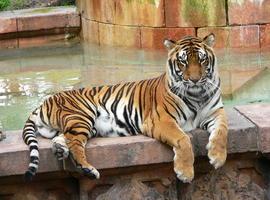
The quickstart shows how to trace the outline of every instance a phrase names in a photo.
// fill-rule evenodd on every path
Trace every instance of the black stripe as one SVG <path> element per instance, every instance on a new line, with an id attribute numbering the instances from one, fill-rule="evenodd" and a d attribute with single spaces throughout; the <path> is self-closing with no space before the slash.
<path id="1" fill-rule="evenodd" d="M 195 118 L 197 116 L 197 112 L 196 107 L 194 109 L 194 106 L 188 99 L 184 97 L 185 98 L 182 98 L 186 105 L 188 106 L 189 110 L 193 112 Z"/>
<path id="2" fill-rule="evenodd" d="M 168 60 L 168 61 L 171 73 L 175 81 L 177 81 L 177 75 L 175 71 L 174 66 L 171 59 Z"/>
<path id="3" fill-rule="evenodd" d="M 112 103 L 111 108 L 112 114 L 113 112 L 116 117 L 116 112 L 118 104 L 120 101 L 122 97 L 123 93 L 125 87 L 122 86 L 117 93 L 115 98 L 114 99 L 113 103 Z"/>
<path id="4" fill-rule="evenodd" d="M 176 120 L 175 116 L 172 115 L 169 111 L 166 105 L 164 104 L 163 103 L 163 107 L 166 112 L 167 113 L 174 119 L 177 124 L 177 118 Z"/>
<path id="5" fill-rule="evenodd" d="M 165 99 L 169 105 L 171 105 L 176 111 L 180 119 L 181 119 L 182 116 L 184 119 L 185 120 L 187 120 L 187 118 L 185 114 L 179 106 L 171 99 L 167 97 L 167 99 L 165 96 Z M 179 112 L 180 110 L 181 114 Z"/>
<path id="6" fill-rule="evenodd" d="M 118 136 L 121 137 L 125 137 L 126 135 L 124 133 L 120 132 L 117 131 Z"/>
<path id="7" fill-rule="evenodd" d="M 32 143 L 36 143 L 37 145 L 37 140 L 29 140 L 27 144 L 28 145 Z"/>
<path id="8" fill-rule="evenodd" d="M 138 116 L 138 112 L 139 111 L 135 110 L 135 127 L 138 133 L 142 133 L 139 127 L 139 121 Z"/>
<path id="9" fill-rule="evenodd" d="M 83 132 L 79 132 L 75 130 L 69 130 L 64 133 L 68 133 L 67 132 L 73 135 L 84 135 L 87 139 L 89 137 L 89 133 Z"/>
<path id="10" fill-rule="evenodd" d="M 102 99 L 103 104 L 105 104 L 109 98 L 111 94 L 111 87 L 109 87 L 105 93 Z"/>
<path id="11" fill-rule="evenodd" d="M 100 92 L 103 88 L 105 86 L 101 86 L 97 87 L 97 92 Z"/>
<path id="12" fill-rule="evenodd" d="M 131 82 L 131 84 L 130 82 L 126 92 L 125 96 L 127 96 L 131 90 L 131 89 L 135 83 L 136 82 Z"/>
<path id="13" fill-rule="evenodd" d="M 24 136 L 24 140 L 25 142 L 28 141 L 29 138 L 34 137 L 35 139 L 35 135 L 32 133 L 28 133 L 31 135 L 26 134 L 26 136 Z"/>
<path id="14" fill-rule="evenodd" d="M 35 174 L 35 173 L 37 169 L 34 167 L 29 167 L 28 170 L 29 171 L 33 174 Z"/>
<path id="15" fill-rule="evenodd" d="M 30 153 L 34 148 L 35 150 L 39 150 L 38 147 L 38 146 L 31 146 L 29 147 L 30 149 Z"/>
<path id="16" fill-rule="evenodd" d="M 134 129 L 130 123 L 128 114 L 127 113 L 127 109 L 125 105 L 124 110 L 124 111 L 123 115 L 126 123 L 128 127 L 129 133 L 130 131 L 132 135 L 136 135 L 136 133 Z"/>
<path id="17" fill-rule="evenodd" d="M 139 96 L 138 100 L 139 108 L 139 112 L 141 120 L 143 121 L 142 116 L 142 111 L 143 113 L 142 108 L 142 99 L 144 95 L 145 97 L 145 93 L 143 96 L 142 93 L 142 89 L 144 82 L 145 84 L 145 79 L 144 81 L 140 82 L 139 89 Z"/>
<path id="18" fill-rule="evenodd" d="M 93 87 L 90 91 L 90 95 L 92 96 L 96 95 L 97 91 L 96 87 Z"/>
<path id="19" fill-rule="evenodd" d="M 134 103 L 134 97 L 136 89 L 136 85 L 133 89 L 132 87 L 132 91 L 131 94 L 129 98 L 128 106 L 128 110 L 131 117 L 132 114 L 132 110 Z"/>
<path id="20" fill-rule="evenodd" d="M 30 162 L 36 164 L 38 164 L 39 158 L 40 157 L 34 156 L 30 156 Z"/>

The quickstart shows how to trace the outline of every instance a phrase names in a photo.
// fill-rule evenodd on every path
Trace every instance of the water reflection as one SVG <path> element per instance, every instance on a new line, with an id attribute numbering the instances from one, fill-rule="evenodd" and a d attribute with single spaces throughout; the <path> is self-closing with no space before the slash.
<path id="1" fill-rule="evenodd" d="M 6 50 L 0 50 L 0 120 L 5 128 L 9 130 L 21 129 L 25 120 L 30 112 L 40 104 L 44 98 L 53 93 L 62 90 L 66 90 L 85 86 L 96 85 L 114 84 L 120 82 L 139 80 L 157 76 L 165 71 L 166 51 L 146 51 L 127 48 L 98 47 L 94 45 L 86 46 L 75 44 L 67 47 L 51 47 L 24 49 Z M 248 51 L 241 49 L 228 49 L 224 51 L 217 50 L 216 52 L 218 59 L 220 75 L 222 80 L 222 90 L 226 105 L 231 106 L 238 104 L 266 101 L 270 101 L 270 91 L 269 87 L 270 79 L 270 51 L 262 52 L 258 50 Z"/>

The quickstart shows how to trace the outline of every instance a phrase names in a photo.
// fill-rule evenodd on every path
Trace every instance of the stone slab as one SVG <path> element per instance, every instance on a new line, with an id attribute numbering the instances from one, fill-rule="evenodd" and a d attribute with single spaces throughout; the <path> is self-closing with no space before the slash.
<path id="1" fill-rule="evenodd" d="M 247 0 L 242 1 L 236 0 L 228 0 L 228 12 L 229 24 L 240 24 L 238 25 L 247 24 L 270 23 L 270 11 L 269 13 L 270 7 L 270 1 L 268 0 L 264 0 L 256 1 L 252 0 L 247 1 Z"/>
<path id="2" fill-rule="evenodd" d="M 11 131 L 6 134 L 6 139 L 0 142 L 0 161 L 1 159 L 0 166 L 0 176 L 19 175 L 24 174 L 28 167 L 29 161 L 29 153 L 27 145 L 25 145 L 21 137 L 21 131 Z M 62 170 L 62 163 L 57 160 L 53 154 L 51 150 L 51 141 L 43 138 L 39 138 L 40 154 L 40 166 L 37 172 L 53 172 Z"/>
<path id="3" fill-rule="evenodd" d="M 76 8 L 74 7 L 60 8 L 62 7 L 57 7 L 55 8 L 48 8 L 48 9 L 44 11 L 45 8 L 40 9 L 27 9 L 16 11 L 15 12 L 15 13 L 17 20 L 18 31 L 33 31 L 47 29 L 59 28 L 66 27 L 79 27 L 80 25 L 80 17 L 78 13 L 76 12 Z"/>
<path id="4" fill-rule="evenodd" d="M 77 9 L 75 6 L 57 6 L 55 7 L 51 7 L 35 8 L 21 9 L 12 11 L 16 17 L 24 17 L 41 16 L 48 16 L 54 14 L 74 14 L 74 13 L 78 14 Z"/>
<path id="5" fill-rule="evenodd" d="M 140 136 L 132 137 L 108 138 L 96 138 L 93 142 L 88 143 L 87 148 L 87 156 L 90 162 L 92 162 L 94 166 L 101 169 L 108 168 L 125 167 L 130 166 L 150 164 L 154 164 L 167 162 L 171 162 L 173 158 L 173 154 L 171 149 L 166 145 L 162 144 L 156 140 L 145 136 L 139 135 Z"/>
<path id="6" fill-rule="evenodd" d="M 43 8 L 25 9 L 13 11 L 0 12 L 0 34 L 21 31 L 30 31 L 48 29 L 56 28 L 73 27 L 80 27 L 80 18 L 79 14 L 76 10 L 76 7 L 52 7 L 48 8 Z"/>
<path id="7" fill-rule="evenodd" d="M 94 138 L 89 141 L 86 147 L 87 157 L 90 163 L 99 169 L 103 169 L 125 167 L 172 162 L 173 158 L 173 153 L 170 147 L 151 138 L 140 135 L 139 136 L 112 138 Z M 21 131 L 6 132 L 7 138 L 0 142 L 0 160 L 0 176 L 18 175 L 24 173 L 27 168 L 29 160 L 29 154 L 28 147 L 23 142 L 21 138 Z M 229 120 L 229 127 L 228 150 L 229 154 L 236 153 L 253 152 L 259 150 L 257 146 L 257 129 L 254 124 L 233 109 L 226 109 Z M 40 149 L 40 156 L 41 156 L 39 172 L 49 172 L 60 171 L 64 168 L 55 158 L 51 151 L 51 140 L 42 138 L 38 138 Z M 205 148 L 208 141 L 208 134 L 204 131 L 197 130 L 192 133 L 192 139 L 196 156 L 203 156 L 207 155 Z M 71 169 L 67 166 L 65 162 L 65 169 Z M 14 165 L 14 158 L 16 158 L 16 165 Z M 269 113 L 269 109 L 265 114 Z M 267 123 L 263 126 L 268 126 Z"/>
<path id="8" fill-rule="evenodd" d="M 258 140 L 259 150 L 264 153 L 269 153 L 270 151 L 270 105 L 268 104 L 258 104 L 256 105 L 249 105 L 237 106 L 236 109 L 244 115 L 258 127 Z"/>
<path id="9" fill-rule="evenodd" d="M 0 34 L 10 33 L 15 32 L 17 32 L 17 29 L 16 18 L 13 12 L 11 11 L 7 11 L 3 12 L 0 12 Z"/>

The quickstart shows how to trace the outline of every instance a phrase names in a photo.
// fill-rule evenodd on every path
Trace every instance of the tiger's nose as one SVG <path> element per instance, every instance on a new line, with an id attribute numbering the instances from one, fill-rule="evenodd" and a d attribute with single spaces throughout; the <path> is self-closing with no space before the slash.
<path id="1" fill-rule="evenodd" d="M 189 78 L 189 80 L 195 84 L 201 79 L 193 78 Z"/>

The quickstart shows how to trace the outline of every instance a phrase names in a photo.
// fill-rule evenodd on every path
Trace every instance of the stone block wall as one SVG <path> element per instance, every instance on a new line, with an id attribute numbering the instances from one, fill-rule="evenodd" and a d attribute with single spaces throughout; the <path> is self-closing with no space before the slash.
<path id="1" fill-rule="evenodd" d="M 265 48 L 270 47 L 270 0 L 256 0 L 252 1 L 236 0 L 155 0 L 77 0 L 77 4 L 82 20 L 82 37 L 85 41 L 102 45 L 120 46 L 157 49 L 163 48 L 163 41 L 165 38 L 178 39 L 185 35 L 197 35 L 202 37 L 211 32 L 215 34 L 217 38 L 216 48 Z"/>

